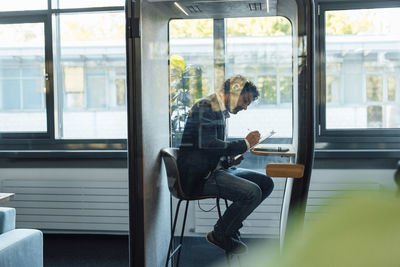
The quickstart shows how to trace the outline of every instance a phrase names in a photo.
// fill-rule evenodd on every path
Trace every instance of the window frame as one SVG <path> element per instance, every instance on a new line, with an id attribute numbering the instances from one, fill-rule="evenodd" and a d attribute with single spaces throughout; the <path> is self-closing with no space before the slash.
<path id="1" fill-rule="evenodd" d="M 400 143 L 398 142 L 400 135 L 400 128 L 369 129 L 365 128 L 359 129 L 355 128 L 351 129 L 326 129 L 326 77 L 330 75 L 326 68 L 325 26 L 325 11 L 346 10 L 384 8 L 396 8 L 400 7 L 400 3 L 395 1 L 384 1 L 380 2 L 372 1 L 363 2 L 359 1 L 343 2 L 338 2 L 318 1 L 315 6 L 317 15 L 315 20 L 316 34 L 315 46 L 316 74 L 316 119 L 315 123 L 316 130 L 316 150 L 327 151 L 331 149 L 336 150 L 356 151 L 359 150 L 375 152 L 381 150 L 381 151 L 389 149 L 397 155 L 400 155 Z M 364 71 L 363 76 L 363 89 L 362 96 L 366 99 L 365 82 L 366 74 Z M 383 102 L 388 102 L 384 98 Z"/>
<path id="2" fill-rule="evenodd" d="M 49 78 L 45 78 L 46 94 L 45 93 L 46 115 L 46 124 L 47 130 L 44 132 L 29 132 L 17 133 L 9 132 L 1 133 L 1 137 L 0 141 L 3 142 L 2 138 L 3 139 L 45 139 L 49 139 L 53 133 L 51 130 L 54 129 L 54 121 L 51 121 L 52 110 L 51 109 L 54 105 L 54 101 L 52 100 L 53 92 L 53 87 L 51 83 Z M 48 46 L 51 45 L 51 36 L 48 35 L 48 23 L 47 16 L 43 14 L 32 14 L 32 15 L 13 17 L 4 17 L 0 18 L 0 24 L 9 24 L 32 23 L 43 23 L 44 29 L 44 39 L 45 71 L 48 75 L 50 71 L 51 54 L 49 54 L 49 50 Z"/>
<path id="3" fill-rule="evenodd" d="M 78 13 L 107 12 L 120 11 L 125 15 L 124 10 L 124 6 L 117 6 L 72 8 L 64 9 L 52 8 L 52 0 L 48 0 L 48 8 L 44 10 L 10 11 L 4 11 L 0 12 L 0 23 L 3 24 L 40 22 L 44 24 L 45 52 L 45 68 L 46 78 L 45 78 L 46 92 L 45 98 L 46 108 L 47 132 L 4 132 L 0 133 L 0 151 L 5 152 L 3 157 L 22 158 L 27 157 L 25 152 L 29 151 L 29 155 L 37 153 L 38 157 L 53 157 L 52 153 L 57 153 L 62 158 L 81 157 L 86 158 L 91 157 L 98 158 L 100 152 L 106 159 L 110 153 L 121 157 L 120 153 L 126 153 L 127 147 L 127 138 L 115 139 L 56 139 L 55 121 L 57 118 L 55 107 L 54 91 L 56 87 L 55 82 L 55 69 L 53 65 L 53 44 L 55 36 L 53 36 L 53 15 L 57 15 L 65 13 Z M 72 153 L 67 151 L 79 151 L 84 150 L 79 153 Z"/>

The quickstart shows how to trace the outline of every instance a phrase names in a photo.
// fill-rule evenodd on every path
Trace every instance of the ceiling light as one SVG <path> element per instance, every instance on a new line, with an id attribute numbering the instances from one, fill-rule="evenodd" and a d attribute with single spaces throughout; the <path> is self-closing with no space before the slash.
<path id="1" fill-rule="evenodd" d="M 180 3 L 174 2 L 175 6 L 187 16 L 189 16 L 189 14 L 185 11 L 181 5 L 178 4 Z"/>

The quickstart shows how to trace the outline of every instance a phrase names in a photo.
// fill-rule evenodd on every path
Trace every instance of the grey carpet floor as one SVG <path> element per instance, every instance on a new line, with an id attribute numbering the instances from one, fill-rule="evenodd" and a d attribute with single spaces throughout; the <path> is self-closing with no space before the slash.
<path id="1" fill-rule="evenodd" d="M 72 235 L 44 234 L 44 267 L 129 267 L 128 236 L 98 235 Z M 204 237 L 185 237 L 183 251 L 182 249 L 180 267 L 211 267 L 219 263 L 219 266 L 227 266 L 226 258 L 223 251 L 209 244 Z M 250 249 L 255 246 L 260 242 L 269 242 L 275 249 L 279 243 L 275 240 L 243 239 L 248 244 Z M 236 256 L 231 259 L 231 267 L 239 266 Z M 247 263 L 242 261 L 242 267 L 249 267 Z"/>

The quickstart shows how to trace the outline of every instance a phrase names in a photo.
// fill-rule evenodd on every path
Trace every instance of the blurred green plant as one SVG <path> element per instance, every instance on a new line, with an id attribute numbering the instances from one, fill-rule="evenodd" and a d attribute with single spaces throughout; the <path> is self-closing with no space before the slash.
<path id="1" fill-rule="evenodd" d="M 201 67 L 196 65 L 187 65 L 183 57 L 179 55 L 172 55 L 170 61 L 170 95 L 171 93 L 170 102 L 171 100 L 170 107 L 172 142 L 173 147 L 178 147 L 180 143 L 182 136 L 186 119 L 191 106 L 209 92 L 208 86 L 203 86 L 202 71 Z"/>

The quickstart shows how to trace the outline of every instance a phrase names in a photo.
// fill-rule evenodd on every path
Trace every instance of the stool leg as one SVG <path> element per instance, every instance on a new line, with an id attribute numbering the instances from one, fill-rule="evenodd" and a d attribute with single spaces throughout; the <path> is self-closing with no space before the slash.
<path id="1" fill-rule="evenodd" d="M 173 224 L 173 226 L 171 230 L 171 236 L 170 240 L 169 247 L 167 255 L 166 263 L 165 267 L 168 267 L 168 265 L 170 258 L 172 248 L 172 244 L 174 236 L 177 220 L 179 212 L 179 210 L 182 200 L 179 200 L 178 203 L 174 219 Z"/>
<path id="2" fill-rule="evenodd" d="M 242 267 L 241 260 L 240 262 L 240 257 L 241 256 L 237 255 L 237 258 L 239 266 Z M 227 199 L 223 199 L 225 200 L 225 205 L 227 209 L 228 207 L 228 203 Z"/>
<path id="3" fill-rule="evenodd" d="M 216 200 L 216 204 L 219 217 L 220 219 L 222 216 L 222 215 L 219 202 L 220 199 L 217 197 Z"/>
<path id="4" fill-rule="evenodd" d="M 223 217 L 222 216 L 219 200 L 221 199 L 217 197 L 216 200 L 216 204 L 218 212 L 219 218 Z M 229 252 L 225 251 L 226 258 L 227 260 L 228 266 L 231 266 L 230 262 L 230 258 L 231 256 Z M 225 201 L 226 207 L 228 207 L 228 204 L 226 198 Z"/>
<path id="5" fill-rule="evenodd" d="M 176 267 L 180 266 L 179 265 L 180 258 L 180 254 L 182 249 L 183 238 L 185 226 L 187 217 L 187 213 L 189 204 L 189 200 L 187 200 L 185 211 L 183 224 L 182 227 L 181 233 L 179 246 L 180 248 L 178 252 L 177 258 L 177 262 Z"/>

